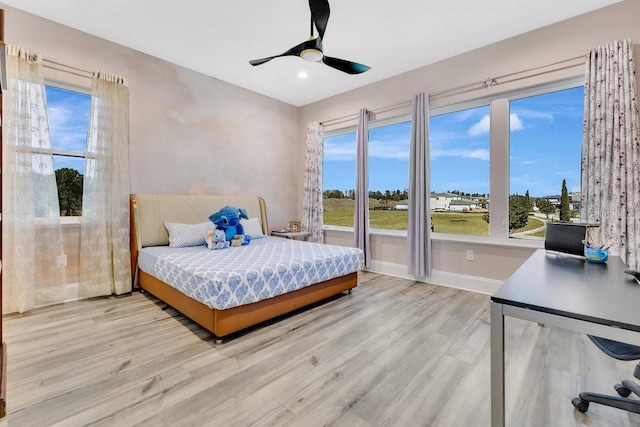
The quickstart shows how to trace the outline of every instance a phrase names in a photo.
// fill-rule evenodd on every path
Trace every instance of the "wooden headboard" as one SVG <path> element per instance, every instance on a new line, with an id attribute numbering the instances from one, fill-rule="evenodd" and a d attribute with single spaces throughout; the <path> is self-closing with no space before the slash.
<path id="1" fill-rule="evenodd" d="M 169 244 L 168 233 L 164 224 L 165 221 L 178 223 L 195 224 L 207 221 L 209 216 L 223 207 L 229 205 L 245 209 L 250 218 L 260 218 L 263 232 L 268 236 L 268 225 L 265 200 L 256 196 L 199 195 L 151 194 L 131 194 L 130 199 L 130 220 L 132 272 L 134 276 L 137 266 L 137 254 L 140 249 L 147 246 L 160 246 Z"/>

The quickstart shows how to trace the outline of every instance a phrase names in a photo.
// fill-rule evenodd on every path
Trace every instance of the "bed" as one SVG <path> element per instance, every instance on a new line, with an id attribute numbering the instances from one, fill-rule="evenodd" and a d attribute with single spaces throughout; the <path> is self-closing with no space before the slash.
<path id="1" fill-rule="evenodd" d="M 134 288 L 141 288 L 173 307 L 215 335 L 218 344 L 228 335 L 357 287 L 357 271 L 363 267 L 363 254 L 359 249 L 270 237 L 265 200 L 259 197 L 246 196 L 180 195 L 162 194 L 136 194 L 130 196 L 132 273 L 134 278 Z M 248 245 L 217 250 L 208 250 L 204 244 L 172 248 L 180 235 L 172 227 L 183 227 L 178 230 L 195 230 L 196 225 L 206 222 L 209 215 L 226 205 L 244 208 L 250 218 L 245 228 L 250 224 L 254 235 L 261 235 Z M 171 237 L 167 229 L 168 225 L 172 232 Z"/>

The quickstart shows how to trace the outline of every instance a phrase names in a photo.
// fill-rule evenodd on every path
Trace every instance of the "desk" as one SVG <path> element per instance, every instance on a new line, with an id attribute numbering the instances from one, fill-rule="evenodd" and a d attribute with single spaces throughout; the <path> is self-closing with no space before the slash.
<path id="1" fill-rule="evenodd" d="M 623 272 L 625 266 L 619 257 L 611 256 L 606 264 L 589 263 L 569 256 L 548 253 L 543 249 L 539 249 L 491 296 L 491 426 L 505 426 L 504 333 L 504 317 L 509 316 L 587 334 L 595 335 L 640 346 L 640 287 L 631 276 Z"/>

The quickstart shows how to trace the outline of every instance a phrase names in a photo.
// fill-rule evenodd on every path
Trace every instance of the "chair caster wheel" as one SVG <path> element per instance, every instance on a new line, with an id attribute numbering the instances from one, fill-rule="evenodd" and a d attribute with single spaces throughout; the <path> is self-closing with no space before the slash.
<path id="1" fill-rule="evenodd" d="M 578 397 L 572 399 L 572 403 L 575 408 L 582 413 L 584 413 L 588 410 L 589 404 L 589 402 L 585 401 L 584 401 Z"/>
<path id="2" fill-rule="evenodd" d="M 616 384 L 614 387 L 617 393 L 622 397 L 628 397 L 631 393 L 631 391 L 623 385 L 621 384 Z"/>

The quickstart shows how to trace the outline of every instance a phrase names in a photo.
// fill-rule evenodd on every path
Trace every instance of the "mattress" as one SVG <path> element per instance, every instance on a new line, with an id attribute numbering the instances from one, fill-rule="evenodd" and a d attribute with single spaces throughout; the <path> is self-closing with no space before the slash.
<path id="1" fill-rule="evenodd" d="M 172 248 L 167 246 L 156 246 L 143 248 L 138 255 L 138 264 L 140 269 L 166 283 L 192 298 L 212 308 L 222 310 L 267 299 L 311 285 L 360 270 L 364 264 L 364 255 L 360 249 L 271 237 L 252 240 L 249 245 L 218 250 L 209 250 L 205 247 Z"/>

